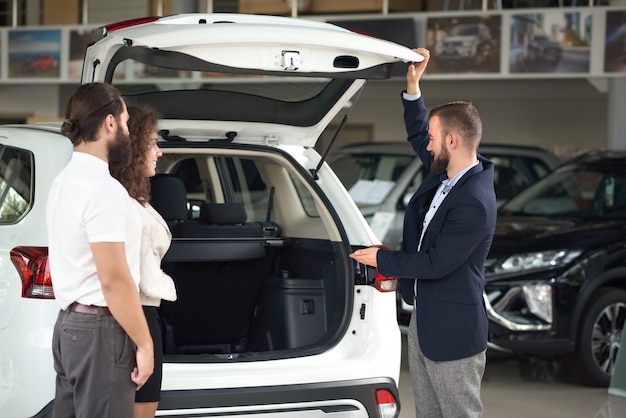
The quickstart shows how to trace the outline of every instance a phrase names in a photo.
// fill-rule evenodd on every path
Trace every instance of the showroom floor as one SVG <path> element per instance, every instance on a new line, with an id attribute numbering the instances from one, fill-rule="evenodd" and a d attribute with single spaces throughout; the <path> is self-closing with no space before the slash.
<path id="1" fill-rule="evenodd" d="M 610 395 L 606 388 L 590 388 L 571 381 L 564 372 L 558 370 L 558 365 L 548 365 L 544 364 L 523 368 L 509 355 L 497 353 L 489 353 L 482 389 L 484 413 L 483 418 L 621 418 L 626 417 L 626 398 Z M 400 381 L 401 412 L 400 418 L 414 418 L 414 409 L 410 380 L 406 358 L 406 337 L 403 333 L 403 354 Z"/>

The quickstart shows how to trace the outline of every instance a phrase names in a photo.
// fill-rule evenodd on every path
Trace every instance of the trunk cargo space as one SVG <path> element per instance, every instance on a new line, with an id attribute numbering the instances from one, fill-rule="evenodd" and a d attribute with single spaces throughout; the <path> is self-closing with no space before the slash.
<path id="1" fill-rule="evenodd" d="M 163 326 L 164 354 L 185 355 L 213 354 L 217 357 L 236 358 L 245 352 L 248 359 L 252 353 L 263 353 L 267 356 L 270 352 L 320 347 L 332 340 L 341 329 L 341 321 L 347 308 L 345 301 L 347 296 L 346 273 L 342 263 L 336 260 L 337 248 L 330 241 L 306 239 L 284 239 L 278 248 L 265 246 L 263 242 L 243 239 L 194 239 L 192 243 L 174 238 L 170 252 L 176 254 L 178 244 L 204 247 L 205 259 L 184 260 L 182 255 L 176 258 L 169 255 L 164 259 L 164 269 L 175 281 L 178 297 L 176 302 L 163 301 L 159 310 Z M 259 251 L 254 258 L 228 259 L 213 259 L 221 254 L 220 248 L 228 247 L 231 258 L 235 257 L 239 243 L 242 249 L 258 246 Z"/>

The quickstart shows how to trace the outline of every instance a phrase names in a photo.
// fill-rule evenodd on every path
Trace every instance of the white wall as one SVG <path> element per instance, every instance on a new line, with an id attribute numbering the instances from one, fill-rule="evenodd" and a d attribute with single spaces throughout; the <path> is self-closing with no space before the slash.
<path id="1" fill-rule="evenodd" d="M 515 80 L 488 81 L 484 80 L 446 81 L 425 79 L 421 84 L 427 107 L 454 100 L 472 101 L 477 107 L 483 122 L 483 142 L 488 143 L 524 144 L 543 146 L 566 156 L 588 148 L 606 147 L 607 129 L 607 94 L 600 91 L 585 79 Z M 404 88 L 404 81 L 400 79 L 383 81 L 369 82 L 366 86 L 349 118 L 347 124 L 374 125 L 373 137 L 375 141 L 406 140 L 399 92 Z M 62 118 L 64 104 L 75 87 L 68 85 L 56 86 L 46 85 L 0 85 L 0 114 L 31 114 L 38 119 Z M 335 146 L 340 146 L 342 142 L 340 135 Z"/>
<path id="2" fill-rule="evenodd" d="M 421 87 L 428 108 L 448 101 L 461 100 L 473 102 L 477 107 L 483 123 L 483 142 L 488 143 L 500 143 L 544 146 L 562 154 L 576 153 L 583 149 L 606 146 L 607 118 L 607 94 L 599 91 L 586 80 L 513 80 L 491 81 L 470 80 L 466 81 L 430 81 L 424 79 Z M 406 136 L 402 116 L 400 93 L 404 87 L 404 80 L 369 82 L 350 116 L 348 123 L 362 124 L 375 123 L 374 137 L 376 141 L 405 140 Z M 341 145 L 340 136 L 336 145 Z"/>
<path id="3" fill-rule="evenodd" d="M 0 114 L 33 116 L 42 119 L 56 118 L 61 116 L 63 109 L 59 109 L 59 86 L 44 85 L 0 84 Z"/>

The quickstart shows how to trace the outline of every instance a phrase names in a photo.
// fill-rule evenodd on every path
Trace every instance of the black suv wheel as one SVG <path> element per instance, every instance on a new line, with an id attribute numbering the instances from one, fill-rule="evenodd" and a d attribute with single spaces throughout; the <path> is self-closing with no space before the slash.
<path id="1" fill-rule="evenodd" d="M 622 337 L 622 333 L 626 316 L 626 291 L 618 288 L 607 288 L 599 289 L 591 298 L 586 308 L 581 321 L 577 338 L 577 348 L 568 365 L 571 375 L 585 384 L 602 387 L 608 386 L 614 369 L 618 351 Z"/>

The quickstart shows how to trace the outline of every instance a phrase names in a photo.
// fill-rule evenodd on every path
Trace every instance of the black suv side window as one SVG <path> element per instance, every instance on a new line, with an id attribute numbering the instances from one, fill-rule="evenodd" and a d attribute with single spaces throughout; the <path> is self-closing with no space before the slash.
<path id="1" fill-rule="evenodd" d="M 9 224 L 18 222 L 28 211 L 32 204 L 34 191 L 31 185 L 34 183 L 33 154 L 29 151 L 0 144 L 0 224 Z"/>

